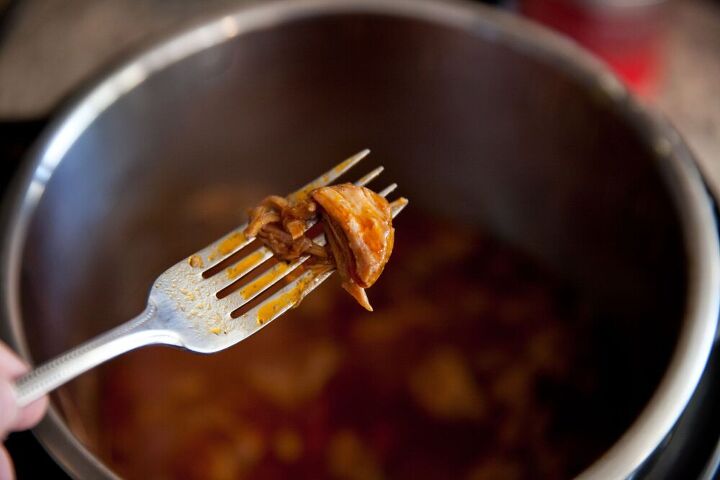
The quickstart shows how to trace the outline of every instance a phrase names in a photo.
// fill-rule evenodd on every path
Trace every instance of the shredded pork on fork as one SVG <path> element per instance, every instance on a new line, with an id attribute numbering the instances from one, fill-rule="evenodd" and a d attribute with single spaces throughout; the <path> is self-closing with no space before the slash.
<path id="1" fill-rule="evenodd" d="M 373 311 L 365 290 L 371 287 L 379 277 L 390 258 L 393 249 L 395 229 L 392 224 L 392 208 L 384 196 L 397 186 L 393 184 L 380 195 L 362 185 L 344 183 L 320 187 L 307 193 L 303 198 L 289 200 L 275 195 L 268 196 L 256 207 L 249 211 L 249 224 L 243 233 L 250 238 L 257 238 L 280 259 L 289 262 L 307 254 L 316 262 L 334 266 L 341 278 L 343 288 L 365 309 Z M 306 231 L 308 225 L 316 222 L 323 224 L 324 236 L 315 241 Z"/>
<path id="2" fill-rule="evenodd" d="M 20 378 L 14 387 L 18 404 L 24 406 L 86 371 L 117 356 L 139 347 L 155 344 L 171 345 L 200 353 L 214 353 L 229 347 L 247 338 L 296 305 L 335 271 L 334 264 L 329 262 L 305 265 L 312 256 L 327 255 L 324 234 L 319 234 L 310 240 L 315 247 L 308 248 L 289 261 L 272 260 L 273 252 L 244 233 L 247 223 L 174 265 L 160 275 L 151 288 L 145 310 L 136 317 L 44 364 Z M 280 204 L 297 202 L 319 189 L 332 184 L 367 155 L 369 151 L 365 150 L 342 162 L 286 198 L 276 197 L 272 200 Z M 299 240 L 314 224 L 317 216 L 308 211 L 296 211 L 283 226 L 283 232 Z M 378 167 L 357 180 L 354 185 L 363 187 L 379 176 L 384 168 Z M 393 218 L 401 212 L 408 202 L 403 197 L 388 203 Z M 392 184 L 378 193 L 386 198 L 397 186 Z M 277 289 L 278 282 L 286 283 Z"/>

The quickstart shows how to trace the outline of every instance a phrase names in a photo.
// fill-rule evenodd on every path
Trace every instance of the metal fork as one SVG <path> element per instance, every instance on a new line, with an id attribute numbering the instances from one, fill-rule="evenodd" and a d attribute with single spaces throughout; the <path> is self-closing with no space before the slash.
<path id="1" fill-rule="evenodd" d="M 174 346 L 201 353 L 212 353 L 228 348 L 255 333 L 293 307 L 334 272 L 332 267 L 309 268 L 273 294 L 238 316 L 237 311 L 302 265 L 310 257 L 304 256 L 290 263 L 278 262 L 235 291 L 228 293 L 232 287 L 242 284 L 247 275 L 274 255 L 263 245 L 238 260 L 219 268 L 227 259 L 254 241 L 245 237 L 243 225 L 171 267 L 158 277 L 151 288 L 146 309 L 135 318 L 79 346 L 31 371 L 17 380 L 15 390 L 18 405 L 24 406 L 99 364 L 139 347 L 158 344 Z M 330 184 L 353 167 L 368 154 L 370 150 L 363 150 L 334 167 L 287 197 L 296 200 L 316 188 Z M 378 167 L 356 181 L 356 185 L 365 186 L 383 171 L 383 167 Z M 406 202 L 398 200 L 391 203 L 393 218 L 403 209 Z M 378 193 L 383 196 L 390 194 L 398 185 L 392 184 Z M 313 239 L 320 244 L 326 242 L 322 234 Z"/>

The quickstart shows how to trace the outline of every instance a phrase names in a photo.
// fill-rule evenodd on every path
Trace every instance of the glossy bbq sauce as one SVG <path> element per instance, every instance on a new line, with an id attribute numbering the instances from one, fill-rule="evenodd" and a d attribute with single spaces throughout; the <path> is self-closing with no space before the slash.
<path id="1" fill-rule="evenodd" d="M 230 479 L 478 479 L 567 478 L 578 473 L 604 451 L 628 425 L 656 381 L 648 378 L 633 402 L 616 394 L 618 375 L 591 342 L 598 323 L 605 321 L 526 257 L 488 237 L 445 222 L 432 221 L 409 210 L 397 220 L 395 251 L 380 281 L 367 292 L 376 312 L 367 313 L 331 279 L 293 310 L 245 342 L 217 355 L 200 356 L 167 348 L 147 348 L 107 365 L 101 377 L 98 448 L 102 456 L 118 473 L 129 478 Z M 635 368 L 628 365 L 625 380 L 630 383 Z"/>

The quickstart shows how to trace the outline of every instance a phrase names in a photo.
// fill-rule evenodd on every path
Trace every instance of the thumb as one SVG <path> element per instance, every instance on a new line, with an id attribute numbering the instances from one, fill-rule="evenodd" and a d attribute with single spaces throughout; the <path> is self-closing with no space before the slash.
<path id="1" fill-rule="evenodd" d="M 6 449 L 0 445 L 0 480 L 12 480 L 15 478 L 12 460 Z"/>
<path id="2" fill-rule="evenodd" d="M 0 379 L 0 439 L 4 438 L 5 436 L 16 421 L 18 414 L 18 408 L 12 384 L 6 379 Z"/>

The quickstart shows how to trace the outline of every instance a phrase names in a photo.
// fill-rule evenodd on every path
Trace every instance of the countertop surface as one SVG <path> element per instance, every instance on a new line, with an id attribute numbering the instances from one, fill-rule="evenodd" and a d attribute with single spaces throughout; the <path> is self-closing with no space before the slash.
<path id="1" fill-rule="evenodd" d="M 716 193 L 720 192 L 720 2 L 711 2 L 695 0 L 688 0 L 677 3 L 668 37 L 666 69 L 654 106 L 671 120 L 681 132 L 697 155 Z"/>

